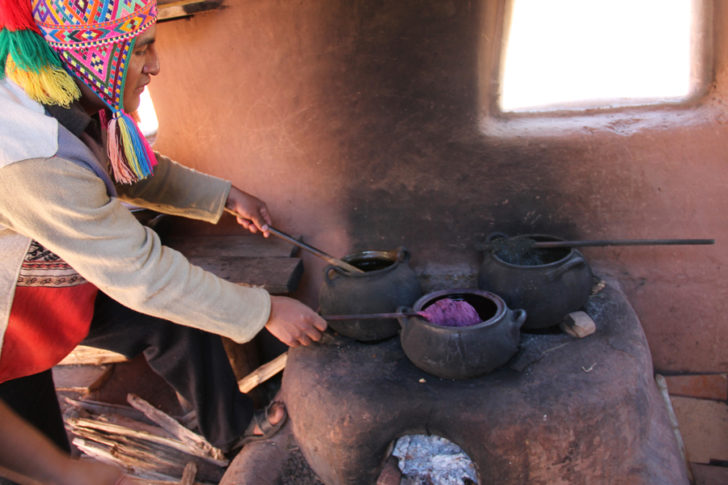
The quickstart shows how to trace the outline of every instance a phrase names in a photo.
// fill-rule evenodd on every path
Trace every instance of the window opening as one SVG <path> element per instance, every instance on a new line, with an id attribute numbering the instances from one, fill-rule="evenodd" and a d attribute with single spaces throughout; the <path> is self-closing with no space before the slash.
<path id="1" fill-rule="evenodd" d="M 513 0 L 501 74 L 500 110 L 506 112 L 581 109 L 682 101 L 691 94 L 691 36 L 693 28 L 693 2 L 689 0 Z"/>
<path id="2" fill-rule="evenodd" d="M 138 124 L 141 132 L 147 139 L 151 145 L 155 141 L 159 126 L 158 120 L 151 96 L 146 88 L 145 88 L 140 97 L 140 104 L 135 115 L 138 117 Z"/>

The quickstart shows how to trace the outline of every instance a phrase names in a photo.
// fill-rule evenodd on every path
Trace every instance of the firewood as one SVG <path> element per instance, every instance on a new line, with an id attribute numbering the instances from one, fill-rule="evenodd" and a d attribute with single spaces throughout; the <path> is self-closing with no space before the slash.
<path id="1" fill-rule="evenodd" d="M 195 477 L 197 473 L 197 465 L 193 462 L 188 462 L 183 471 L 182 477 L 180 481 L 180 485 L 194 485 Z"/>
<path id="2" fill-rule="evenodd" d="M 174 477 L 174 470 L 170 470 L 167 474 L 157 470 L 150 469 L 150 465 L 156 462 L 155 457 L 147 455 L 140 457 L 126 455 L 120 452 L 119 448 L 107 446 L 103 446 L 93 439 L 74 438 L 72 442 L 74 446 L 88 456 L 102 462 L 113 464 L 121 467 L 129 474 L 142 479 L 161 480 L 176 484 L 178 480 Z M 162 466 L 157 466 L 158 470 Z"/>
<path id="3" fill-rule="evenodd" d="M 82 413 L 88 413 L 96 415 L 103 415 L 109 417 L 123 417 L 153 425 L 153 421 L 149 420 L 142 412 L 129 406 L 101 402 L 87 399 L 79 400 L 64 397 L 65 403 L 75 410 L 74 414 L 78 415 Z"/>
<path id="4" fill-rule="evenodd" d="M 252 372 L 238 381 L 239 390 L 243 393 L 247 393 L 254 388 L 272 377 L 284 369 L 287 361 L 287 353 L 283 353 L 268 363 L 262 365 Z"/>
<path id="5" fill-rule="evenodd" d="M 190 455 L 178 452 L 169 448 L 129 437 L 104 435 L 103 433 L 77 430 L 76 436 L 73 440 L 73 444 L 85 454 L 100 461 L 117 465 L 136 477 L 145 479 L 166 480 L 176 484 L 184 472 L 185 465 L 190 462 Z M 198 477 L 200 481 L 216 483 L 221 479 L 224 473 L 224 468 L 208 465 L 203 460 L 195 463 L 199 470 Z"/>
<path id="6" fill-rule="evenodd" d="M 66 422 L 77 435 L 84 435 L 87 430 L 97 431 L 120 437 L 128 437 L 133 439 L 144 440 L 150 443 L 157 445 L 165 446 L 197 457 L 207 461 L 219 467 L 225 467 L 230 463 L 227 459 L 220 460 L 212 457 L 195 446 L 191 446 L 186 442 L 163 436 L 164 431 L 160 430 L 156 431 L 152 426 L 146 426 L 142 423 L 136 423 L 136 427 L 146 429 L 136 429 L 118 424 L 85 418 L 67 418 Z"/>
<path id="7" fill-rule="evenodd" d="M 97 365 L 117 363 L 128 361 L 124 355 L 114 352 L 97 348 L 79 345 L 57 365 L 61 366 L 66 365 Z"/>
<path id="8" fill-rule="evenodd" d="M 175 437 L 193 447 L 197 448 L 211 457 L 217 460 L 225 460 L 224 453 L 219 449 L 214 447 L 203 437 L 183 426 L 173 418 L 160 410 L 156 409 L 150 404 L 139 397 L 132 394 L 128 394 L 127 399 L 131 406 L 145 414 L 150 419 Z"/>

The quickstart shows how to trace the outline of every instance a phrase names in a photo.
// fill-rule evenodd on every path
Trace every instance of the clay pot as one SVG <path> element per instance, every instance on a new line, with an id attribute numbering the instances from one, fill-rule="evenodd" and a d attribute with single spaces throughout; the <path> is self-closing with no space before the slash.
<path id="1" fill-rule="evenodd" d="M 441 298 L 461 299 L 472 305 L 483 320 L 475 325 L 460 327 L 439 326 L 419 317 L 402 317 L 398 319 L 401 327 L 400 336 L 402 348 L 410 361 L 417 367 L 435 376 L 453 379 L 464 379 L 488 373 L 503 365 L 517 352 L 520 340 L 520 329 L 526 319 L 526 312 L 520 309 L 514 310 L 509 309 L 501 297 L 489 292 L 475 289 L 438 290 L 423 296 L 416 301 L 412 309 L 400 308 L 400 311 L 421 311 Z"/>
<path id="2" fill-rule="evenodd" d="M 365 273 L 351 273 L 332 265 L 325 268 L 324 280 L 319 292 L 319 311 L 323 314 L 345 314 L 390 313 L 396 311 L 398 307 L 412 305 L 422 294 L 422 289 L 415 273 L 408 264 L 410 255 L 406 248 L 401 247 L 392 251 L 366 251 L 350 255 L 342 258 L 347 262 L 363 270 Z M 329 327 L 344 336 L 364 342 L 378 341 L 395 336 L 400 329 L 396 319 L 388 319 L 366 319 L 329 322 Z"/>
<path id="3" fill-rule="evenodd" d="M 581 309 L 590 295 L 592 283 L 592 272 L 583 255 L 573 248 L 532 248 L 525 254 L 521 254 L 515 259 L 506 253 L 490 250 L 485 253 L 479 270 L 478 287 L 497 294 L 502 297 L 509 306 L 524 309 L 529 316 L 523 326 L 523 330 L 541 329 L 558 325 L 567 314 Z M 536 241 L 559 241 L 557 237 L 540 234 L 524 235 Z M 502 235 L 492 235 L 487 239 L 491 240 Z"/>

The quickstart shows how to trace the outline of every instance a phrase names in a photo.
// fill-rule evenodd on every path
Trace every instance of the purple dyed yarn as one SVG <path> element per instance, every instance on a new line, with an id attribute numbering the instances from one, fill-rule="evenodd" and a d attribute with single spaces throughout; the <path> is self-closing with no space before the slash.
<path id="1" fill-rule="evenodd" d="M 430 305 L 418 313 L 432 323 L 443 326 L 459 327 L 470 326 L 481 322 L 481 319 L 474 307 L 462 300 L 454 300 L 447 298 L 443 298 Z"/>

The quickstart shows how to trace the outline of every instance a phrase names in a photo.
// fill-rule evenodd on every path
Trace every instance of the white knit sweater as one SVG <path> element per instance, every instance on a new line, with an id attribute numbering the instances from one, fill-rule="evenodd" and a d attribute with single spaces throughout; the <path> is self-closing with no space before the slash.
<path id="1" fill-rule="evenodd" d="M 75 270 L 102 291 L 121 303 L 140 312 L 228 337 L 238 342 L 249 341 L 263 328 L 270 314 L 270 295 L 263 289 L 232 284 L 189 263 L 182 254 L 161 244 L 158 235 L 137 221 L 121 201 L 162 212 L 217 223 L 222 213 L 230 188 L 230 182 L 186 168 L 160 155 L 154 176 L 130 186 L 117 186 L 118 196 L 111 196 L 102 176 L 91 170 L 93 165 L 109 166 L 100 147 L 91 140 L 75 138 L 53 118 L 45 115 L 42 106 L 27 98 L 21 90 L 6 80 L 0 82 L 0 348 L 7 325 L 19 269 L 30 242 L 34 239 L 69 263 Z M 84 153 L 96 160 L 71 160 L 58 155 L 67 152 Z"/>

